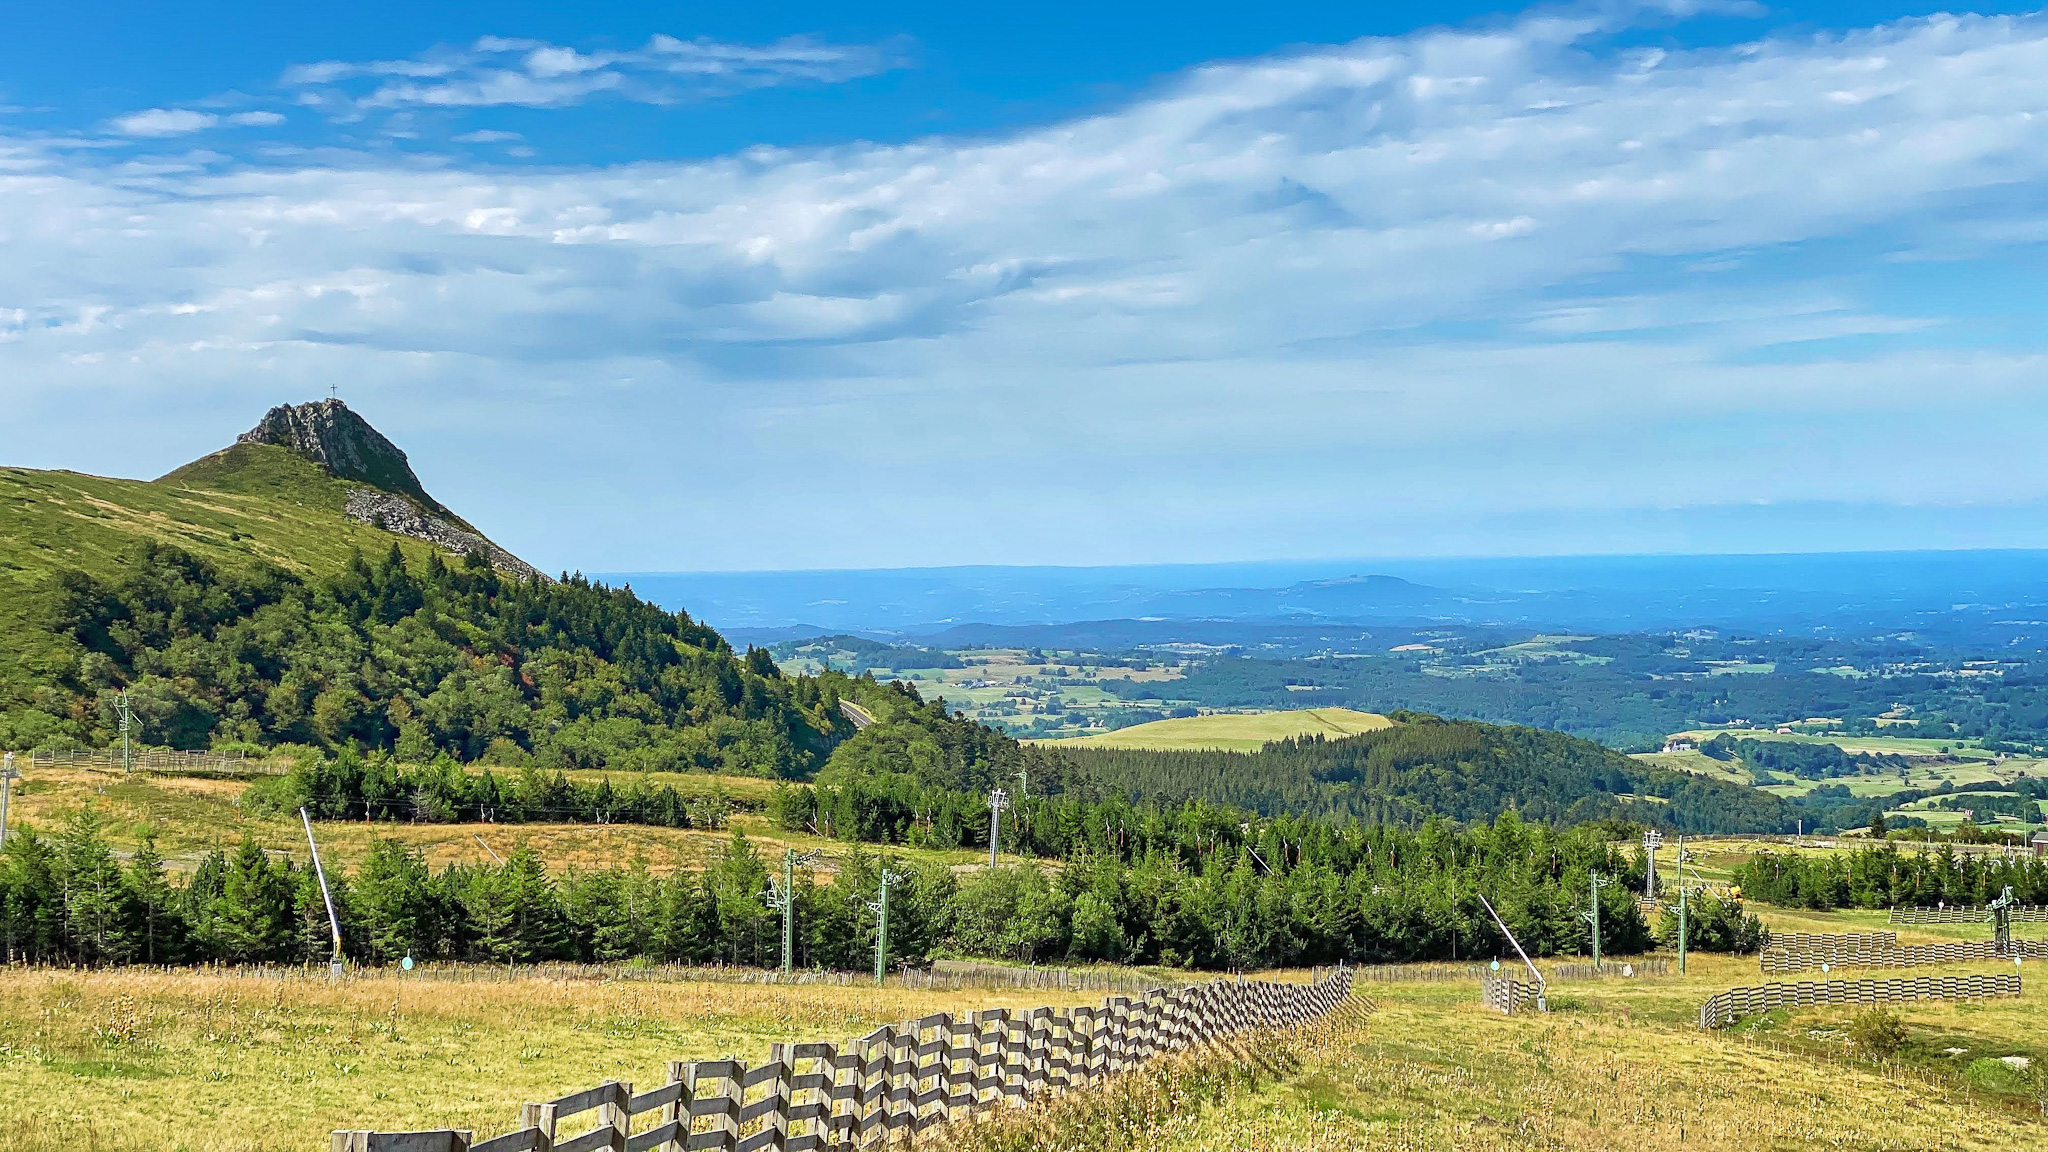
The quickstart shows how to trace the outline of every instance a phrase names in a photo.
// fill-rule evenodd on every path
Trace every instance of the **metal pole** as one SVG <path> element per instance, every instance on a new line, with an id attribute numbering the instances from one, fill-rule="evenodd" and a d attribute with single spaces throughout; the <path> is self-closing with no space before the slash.
<path id="1" fill-rule="evenodd" d="M 991 812 L 990 852 L 989 867 L 993 870 L 997 865 L 997 857 L 999 848 L 1000 818 L 1001 813 L 1009 804 L 1008 794 L 1004 789 L 996 788 L 991 793 L 987 802 Z"/>
<path id="2" fill-rule="evenodd" d="M 123 772 L 133 772 L 131 736 L 132 712 L 125 689 L 118 694 L 116 704 L 118 714 L 120 718 L 119 729 L 122 738 L 123 752 Z"/>
<path id="3" fill-rule="evenodd" d="M 306 807 L 299 810 L 305 829 L 312 858 L 330 922 L 333 944 L 333 952 L 330 964 L 331 972 L 338 975 L 342 964 L 342 940 L 337 917 L 318 852 Z"/>
<path id="4" fill-rule="evenodd" d="M 793 930 L 794 892 L 793 883 L 795 852 L 786 847 L 784 861 L 782 956 L 782 973 L 786 979 L 793 974 Z"/>
<path id="5" fill-rule="evenodd" d="M 1678 959 L 1681 975 L 1686 972 L 1687 942 L 1687 895 L 1688 891 L 1684 876 L 1685 854 L 1683 836 L 1678 839 L 1679 891 L 1678 928 Z"/>
<path id="6" fill-rule="evenodd" d="M 1643 840 L 1646 851 L 1645 900 L 1655 901 L 1656 865 L 1656 850 L 1661 844 L 1661 834 L 1654 829 L 1645 833 Z"/>
<path id="7" fill-rule="evenodd" d="M 1475 893 L 1503 933 L 1507 937 L 1538 984 L 1539 1009 L 1547 1011 L 1546 997 L 1547 983 L 1541 973 L 1530 960 L 1517 939 L 1484 895 Z"/>
<path id="8" fill-rule="evenodd" d="M 4 767 L 0 767 L 0 846 L 4 846 L 8 824 L 8 802 L 15 779 L 19 778 L 20 772 L 14 767 L 15 753 L 9 752 L 4 755 Z"/>
<path id="9" fill-rule="evenodd" d="M 877 986 L 881 986 L 885 981 L 888 944 L 888 898 L 890 887 L 895 883 L 905 878 L 905 874 L 892 872 L 886 865 L 880 870 L 878 899 L 868 906 L 877 913 L 878 919 L 875 966 L 875 977 Z"/>
<path id="10" fill-rule="evenodd" d="M 1592 935 L 1592 954 L 1594 967 L 1598 970 L 1601 966 L 1600 910 L 1598 893 L 1600 885 L 1599 873 L 1595 872 L 1591 874 L 1591 889 L 1592 915 L 1591 919 Z"/>
<path id="11" fill-rule="evenodd" d="M 888 894 L 890 883 L 889 876 L 886 869 L 881 876 L 878 906 L 878 930 L 875 967 L 875 980 L 878 987 L 884 984 L 886 971 L 888 920 Z"/>

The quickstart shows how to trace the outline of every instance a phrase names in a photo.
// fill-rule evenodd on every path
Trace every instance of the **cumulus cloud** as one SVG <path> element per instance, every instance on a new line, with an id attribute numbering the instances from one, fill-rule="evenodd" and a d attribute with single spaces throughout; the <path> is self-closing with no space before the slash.
<path id="1" fill-rule="evenodd" d="M 146 174 L 19 146 L 0 199 L 12 251 L 0 281 L 0 356 L 10 363 L 0 394 L 49 414 L 69 398 L 110 395 L 192 427 L 165 467 L 218 439 L 217 416 L 341 381 L 423 461 L 445 451 L 460 464 L 429 485 L 546 560 L 592 568 L 1189 557 L 1504 550 L 1502 527 L 1598 520 L 1611 535 L 1579 546 L 1698 547 L 1682 526 L 1645 537 L 1639 521 L 1690 509 L 1824 504 L 1970 508 L 2048 500 L 2048 466 L 2028 438 L 2048 414 L 2038 341 L 1984 338 L 1907 281 L 1918 253 L 2003 276 L 2017 243 L 2040 244 L 2048 212 L 2027 190 L 2048 177 L 2048 24 L 2037 17 L 1934 17 L 1839 36 L 1769 39 L 1728 51 L 1605 52 L 1598 23 L 1547 16 L 1489 30 L 1423 33 L 1198 69 L 1132 105 L 1002 139 L 791 151 L 762 148 L 711 161 L 524 173 L 355 164 Z M 304 83 L 488 85 L 478 58 L 535 86 L 630 75 L 613 59 L 495 40 L 454 61 L 321 66 Z M 634 497 L 659 492 L 670 536 L 648 536 Z M 47 437 L 0 429 L 0 452 L 43 453 Z M 1954 466 L 1989 453 L 1997 470 Z"/>
<path id="2" fill-rule="evenodd" d="M 485 37 L 467 48 L 408 59 L 359 62 L 327 61 L 293 67 L 282 74 L 281 84 L 299 90 L 300 102 L 349 113 L 416 107 L 454 108 L 496 106 L 563 107 L 599 94 L 656 104 L 796 83 L 838 83 L 900 66 L 900 54 L 889 46 L 831 45 L 800 36 L 765 45 L 745 45 L 658 35 L 636 50 L 587 52 L 533 40 Z"/>
<path id="3" fill-rule="evenodd" d="M 209 128 L 219 122 L 219 117 L 213 114 L 187 109 L 164 109 L 158 108 L 133 113 L 111 120 L 110 125 L 114 131 L 124 135 L 138 137 L 161 137 L 187 134 Z"/>

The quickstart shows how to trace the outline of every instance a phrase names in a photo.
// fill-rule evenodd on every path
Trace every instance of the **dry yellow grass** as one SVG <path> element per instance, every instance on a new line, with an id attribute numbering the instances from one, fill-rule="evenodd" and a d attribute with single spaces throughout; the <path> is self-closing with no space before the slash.
<path id="1" fill-rule="evenodd" d="M 173 867 L 191 868 L 208 849 L 233 847 L 246 833 L 264 848 L 304 860 L 304 831 L 295 819 L 260 816 L 237 803 L 248 783 L 238 780 L 153 776 L 79 767 L 29 768 L 9 815 L 16 823 L 46 831 L 60 828 L 84 804 L 96 805 L 108 821 L 104 834 L 118 850 L 130 849 L 146 829 L 156 832 L 159 848 Z M 641 859 L 657 874 L 679 867 L 696 869 L 728 840 L 728 832 L 634 826 L 555 823 L 507 824 L 438 824 L 322 822 L 317 827 L 324 859 L 346 863 L 361 858 L 377 838 L 393 838 L 418 848 L 435 869 L 455 863 L 489 863 L 491 850 L 502 856 L 522 844 L 529 846 L 553 869 L 620 867 Z M 853 846 L 843 841 L 778 830 L 758 813 L 738 813 L 730 826 L 744 830 L 764 852 L 779 853 L 784 846 L 822 853 L 822 872 L 828 877 Z M 653 773 L 650 780 L 702 792 L 722 787 L 729 795 L 760 798 L 773 788 L 773 782 L 755 778 Z M 965 849 L 954 851 L 900 850 L 899 854 L 921 861 L 939 861 L 965 868 L 985 859 L 985 854 Z M 571 778 L 595 780 L 602 772 L 571 772 Z M 631 780 L 633 775 L 613 773 L 615 786 Z"/>
<path id="2" fill-rule="evenodd" d="M 0 1146 L 18 1152 L 96 1148 L 116 1152 L 313 1152 L 334 1128 L 471 1128 L 483 1137 L 512 1129 L 522 1102 L 550 1098 L 609 1079 L 658 1084 L 670 1059 L 764 1058 L 770 1042 L 851 1038 L 884 1024 L 932 1012 L 1062 1003 L 1055 992 L 939 992 L 847 987 L 526 980 L 502 983 L 425 981 L 387 973 L 331 984 L 320 978 L 266 979 L 207 973 L 13 971 L 0 974 L 0 1060 L 9 1088 L 0 1098 Z"/>
<path id="3" fill-rule="evenodd" d="M 1793 1054 L 1739 1032 L 1701 1032 L 1671 1010 L 1689 1008 L 1710 986 L 1757 982 L 1753 961 L 1713 958 L 1682 980 L 1553 984 L 1557 1012 L 1505 1018 L 1482 1010 L 1468 985 L 1374 985 L 1364 988 L 1379 1006 L 1373 1015 L 1310 1031 L 1318 1040 L 1301 1072 L 1260 1093 L 1240 1095 L 1207 1112 L 1178 1118 L 1149 1136 L 1143 1147 L 1171 1152 L 1391 1149 L 1726 1149 L 1730 1152 L 1823 1147 L 1867 1149 L 2006 1148 L 2038 1140 L 2040 1116 L 2032 1104 L 1981 1097 L 1943 1078 L 1891 1071 L 1855 1058 L 1837 1036 L 1847 1009 L 1798 1013 L 1764 1034 L 1839 1053 Z M 2048 995 L 2036 987 L 2020 1000 L 1902 1005 L 1898 1010 L 1916 1032 L 1977 1037 L 1985 1052 L 2011 1051 L 2014 1038 L 2029 1038 L 2048 1014 Z"/>
<path id="4" fill-rule="evenodd" d="M 1093 1001 L 1046 992 L 906 992 L 900 989 L 579 980 L 433 981 L 386 972 L 331 985 L 320 977 L 276 979 L 213 973 L 13 971 L 0 974 L 0 1062 L 11 1091 L 0 1095 L 0 1145 L 25 1152 L 94 1148 L 115 1152 L 312 1152 L 334 1127 L 509 1129 L 520 1105 L 611 1079 L 653 1083 L 669 1059 L 758 1058 L 772 1041 L 851 1038 L 884 1023 L 931 1012 Z M 1256 1091 L 1239 1084 L 1216 1104 L 1155 1109 L 1140 1124 L 1096 1123 L 1072 1152 L 1274 1149 L 1919 1148 L 2025 1147 L 2040 1119 L 2015 1100 L 1973 1096 L 1940 1067 L 1888 1072 L 1857 1058 L 1840 1037 L 1847 1009 L 1813 1009 L 1729 1031 L 1701 1032 L 1692 1023 L 1698 1001 L 1723 987 L 1760 982 L 1754 958 L 1696 956 L 1685 977 L 1552 981 L 1553 1014 L 1503 1018 L 1480 1007 L 1473 982 L 1360 983 L 1374 1013 L 1326 1023 L 1286 1042 L 1300 1058 Z M 2048 988 L 2035 985 L 2020 999 L 1898 1006 L 1922 1046 L 1954 1045 L 1968 1058 L 2023 1051 L 2048 1013 Z"/>
<path id="5" fill-rule="evenodd" d="M 1165 750 L 1195 750 L 1256 751 L 1270 741 L 1310 735 L 1337 738 L 1390 727 L 1393 723 L 1384 716 L 1339 707 L 1264 713 L 1216 714 L 1157 721 L 1090 736 L 1042 742 L 1062 746 Z"/>

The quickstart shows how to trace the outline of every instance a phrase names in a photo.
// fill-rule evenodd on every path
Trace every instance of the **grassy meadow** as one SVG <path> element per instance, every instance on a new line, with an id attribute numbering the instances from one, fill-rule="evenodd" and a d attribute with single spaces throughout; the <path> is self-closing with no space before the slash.
<path id="1" fill-rule="evenodd" d="M 48 832 L 62 828 L 83 805 L 93 804 L 106 820 L 105 836 L 118 852 L 130 850 L 146 834 L 154 834 L 169 867 L 191 869 L 209 849 L 234 847 L 247 834 L 262 848 L 304 861 L 305 832 L 296 818 L 259 815 L 238 803 L 250 783 L 243 779 L 148 775 L 96 768 L 56 766 L 27 768 L 10 807 L 10 822 Z M 523 844 L 532 848 L 552 869 L 619 867 L 641 859 L 653 873 L 700 867 L 727 842 L 730 832 L 629 825 L 564 823 L 466 824 L 322 821 L 315 824 L 324 861 L 346 865 L 366 855 L 374 840 L 389 838 L 417 847 L 435 870 L 453 863 L 487 863 Z M 821 880 L 854 847 L 845 841 L 778 829 L 759 812 L 734 812 L 729 828 L 743 830 L 763 853 L 778 855 L 784 847 L 821 852 Z M 733 798 L 763 801 L 775 784 L 763 778 L 692 773 L 646 773 L 650 783 L 673 785 L 688 795 L 722 793 Z M 890 854 L 918 862 L 937 861 L 962 868 L 986 862 L 986 850 L 892 848 Z M 597 771 L 570 771 L 570 778 L 590 782 L 606 775 Z M 614 786 L 622 786 L 641 774 L 610 773 Z"/>
<path id="2" fill-rule="evenodd" d="M 1217 750 L 1251 752 L 1272 741 L 1313 734 L 1334 738 L 1390 727 L 1393 723 L 1382 715 L 1343 708 L 1326 708 L 1262 713 L 1218 713 L 1157 721 L 1090 736 L 1043 742 L 1060 746 L 1164 750 Z"/>
<path id="3" fill-rule="evenodd" d="M 770 1042 L 851 1038 L 886 1023 L 934 1012 L 1057 1004 L 1048 992 L 934 991 L 805 985 L 791 987 L 582 979 L 447 982 L 383 971 L 331 984 L 322 973 L 268 978 L 201 971 L 14 971 L 0 972 L 0 1064 L 12 1090 L 0 1098 L 0 1144 L 14 1152 L 173 1152 L 315 1152 L 334 1128 L 470 1128 L 482 1137 L 515 1128 L 521 1102 L 548 1099 L 610 1079 L 659 1084 L 669 1059 L 765 1058 Z"/>
<path id="4" fill-rule="evenodd" d="M 1552 979 L 1550 1013 L 1502 1017 L 1480 1007 L 1475 981 L 1359 982 L 1354 1010 L 1296 1035 L 1249 1042 L 1274 1068 L 1253 1085 L 1242 1068 L 1171 1105 L 1103 1118 L 1088 1109 L 1134 1109 L 1134 1098 L 1189 1081 L 1186 1067 L 1039 1115 L 1036 1131 L 978 1133 L 965 1147 L 1095 1150 L 1669 1148 L 1984 1148 L 2025 1146 L 2040 1133 L 2039 1082 L 1999 1072 L 2001 1056 L 2048 1062 L 2048 984 L 2031 982 L 2022 998 L 1898 1005 L 1906 1047 L 1882 1064 L 1850 1044 L 1846 1008 L 1780 1012 L 1713 1033 L 1695 1027 L 1698 1002 L 1725 987 L 1762 982 L 1755 958 L 1694 955 L 1685 976 Z M 17 1152 L 88 1148 L 119 1152 L 314 1152 L 335 1127 L 461 1127 L 492 1135 L 512 1127 L 520 1105 L 611 1079 L 653 1084 L 669 1059 L 760 1058 L 773 1041 L 847 1038 L 925 1012 L 1086 1003 L 1095 997 L 1044 992 L 947 991 L 556 978 L 432 979 L 380 970 L 332 984 L 321 973 L 0 971 L 0 1065 L 12 1090 L 0 1096 L 0 1129 Z M 1871 914 L 1785 914 L 1764 910 L 1779 930 L 1864 929 Z M 1982 926 L 1929 926 L 1900 932 L 1902 939 L 1933 940 Z M 1982 964 L 1911 970 L 1913 975 L 1996 969 Z M 1844 978 L 1901 973 L 1844 971 Z"/>

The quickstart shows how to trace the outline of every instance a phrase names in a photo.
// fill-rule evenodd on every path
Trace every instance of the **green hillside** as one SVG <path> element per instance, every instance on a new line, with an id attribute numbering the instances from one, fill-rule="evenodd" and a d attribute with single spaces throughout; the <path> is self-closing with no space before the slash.
<path id="1" fill-rule="evenodd" d="M 34 683 L 48 683 L 74 655 L 46 626 L 53 576 L 66 569 L 110 577 L 139 545 L 148 542 L 170 545 L 224 567 L 245 567 L 260 563 L 305 576 L 340 571 L 354 549 L 381 555 L 395 542 L 410 556 L 423 559 L 432 546 L 397 536 L 347 518 L 343 510 L 348 485 L 283 447 L 240 444 L 153 482 L 102 477 L 70 472 L 0 467 L 0 713 L 23 706 Z"/>
<path id="2" fill-rule="evenodd" d="M 144 744 L 183 748 L 286 744 L 392 753 L 411 764 L 451 760 L 558 769 L 594 767 L 714 770 L 768 776 L 814 772 L 855 729 L 838 704 L 853 699 L 881 719 L 868 742 L 965 726 L 867 679 L 783 676 L 765 654 L 737 654 L 715 631 L 614 588 L 537 577 L 423 492 L 398 448 L 337 403 L 278 407 L 237 444 L 151 481 L 0 468 L 0 748 L 103 746 L 116 736 L 116 696 L 127 693 Z M 349 502 L 369 488 L 389 507 L 433 516 L 439 544 L 352 519 Z M 937 759 L 974 760 L 982 745 L 944 738 Z M 292 439 L 292 446 L 251 441 L 266 434 Z"/>

